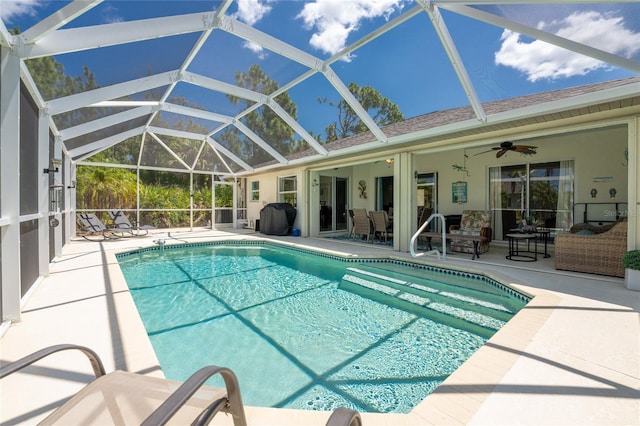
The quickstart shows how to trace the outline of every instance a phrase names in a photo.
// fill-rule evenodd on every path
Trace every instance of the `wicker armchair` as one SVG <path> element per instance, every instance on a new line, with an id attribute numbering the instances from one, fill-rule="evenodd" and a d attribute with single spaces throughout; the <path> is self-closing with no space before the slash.
<path id="1" fill-rule="evenodd" d="M 353 232 L 353 236 L 355 239 L 358 235 L 363 239 L 366 237 L 367 242 L 372 232 L 370 219 L 368 217 L 366 209 L 353 209 L 353 226 L 354 224 Z"/>
<path id="2" fill-rule="evenodd" d="M 392 236 L 393 225 L 390 221 L 387 213 L 384 209 L 379 211 L 371 211 L 370 216 L 373 226 L 373 230 L 374 236 L 378 234 L 381 240 L 383 235 L 385 243 L 391 234 Z"/>
<path id="3" fill-rule="evenodd" d="M 627 221 L 621 221 L 616 224 L 607 232 L 589 235 L 568 233 L 558 234 L 555 238 L 555 269 L 565 270 L 620 277 L 624 277 L 625 271 L 622 262 L 622 258 L 627 249 Z"/>

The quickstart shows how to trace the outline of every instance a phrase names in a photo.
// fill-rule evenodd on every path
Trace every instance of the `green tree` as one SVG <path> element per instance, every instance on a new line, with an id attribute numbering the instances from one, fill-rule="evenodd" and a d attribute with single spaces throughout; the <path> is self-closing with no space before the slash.
<path id="1" fill-rule="evenodd" d="M 82 75 L 73 77 L 66 74 L 63 65 L 52 57 L 41 57 L 24 61 L 43 99 L 47 101 L 81 92 L 98 88 L 94 75 L 87 66 L 84 66 Z M 62 129 L 104 116 L 108 109 L 104 108 L 92 108 L 88 111 L 84 110 L 65 112 L 53 118 L 57 126 Z M 16 26 L 9 32 L 15 35 L 20 34 L 20 29 Z"/>
<path id="2" fill-rule="evenodd" d="M 248 113 L 243 119 L 243 123 L 284 157 L 307 147 L 295 139 L 295 132 L 267 105 Z M 272 156 L 233 130 L 223 132 L 220 138 L 233 151 L 251 164 L 256 165 L 273 160 Z M 255 64 L 251 66 L 247 72 L 235 72 L 236 85 L 260 93 L 269 95 L 279 88 L 278 83 L 269 78 L 259 65 Z M 274 99 L 292 118 L 297 119 L 297 107 L 286 91 Z M 254 102 L 229 95 L 227 96 L 232 103 L 241 105 L 243 109 L 251 106 Z"/>
<path id="3" fill-rule="evenodd" d="M 110 168 L 94 166 L 78 166 L 76 176 L 77 180 L 76 195 L 78 209 L 111 209 L 115 208 L 128 209 L 135 208 L 136 204 L 137 195 L 136 175 L 133 171 L 121 168 Z"/>
<path id="4" fill-rule="evenodd" d="M 355 82 L 349 83 L 349 90 L 354 96 L 365 110 L 371 115 L 376 124 L 381 127 L 386 125 L 404 120 L 404 117 L 397 105 L 381 95 L 379 91 L 369 86 L 360 87 Z M 336 103 L 325 98 L 317 100 L 321 103 L 326 103 L 337 108 L 338 112 L 338 120 L 330 124 L 325 128 L 326 138 L 326 143 L 328 143 L 367 131 L 368 129 L 359 117 L 347 102 L 343 99 Z"/>

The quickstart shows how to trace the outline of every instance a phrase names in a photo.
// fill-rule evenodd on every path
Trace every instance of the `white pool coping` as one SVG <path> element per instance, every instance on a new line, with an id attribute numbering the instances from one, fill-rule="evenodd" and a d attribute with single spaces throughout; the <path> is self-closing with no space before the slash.
<path id="1" fill-rule="evenodd" d="M 484 260 L 472 262 L 460 256 L 439 261 L 432 259 L 419 261 L 483 272 L 535 297 L 532 301 L 440 386 L 408 414 L 361 414 L 365 425 L 495 424 L 567 424 L 638 425 L 640 419 L 640 293 L 626 290 L 621 279 L 527 269 L 483 255 Z M 163 230 L 143 238 L 101 242 L 74 241 L 64 248 L 62 256 L 53 262 L 50 275 L 37 284 L 25 304 L 21 322 L 8 328 L 0 340 L 0 361 L 6 363 L 46 346 L 62 343 L 74 343 L 93 348 L 102 358 L 108 371 L 119 369 L 162 377 L 162 372 L 132 300 L 115 257 L 116 253 L 149 246 L 158 238 L 166 238 L 167 242 L 202 241 L 233 238 L 248 239 L 266 236 L 219 231 L 181 232 Z M 26 372 L 13 375 L 0 381 L 0 424 L 34 424 L 90 380 L 90 369 L 87 362 L 75 355 L 61 354 L 41 362 Z M 324 425 L 329 413 L 298 410 L 246 407 L 249 425 Z M 311 246 L 345 255 L 380 255 L 413 261 L 409 255 L 369 246 L 347 245 L 323 239 L 272 237 L 276 240 L 303 247 Z M 218 415 L 213 424 L 231 424 L 230 417 Z"/>

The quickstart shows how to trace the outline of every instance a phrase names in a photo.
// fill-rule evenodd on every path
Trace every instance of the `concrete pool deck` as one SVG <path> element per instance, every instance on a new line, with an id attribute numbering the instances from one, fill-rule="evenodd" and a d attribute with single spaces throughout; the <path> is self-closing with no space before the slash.
<path id="1" fill-rule="evenodd" d="M 525 265 L 504 260 L 505 248 L 492 243 L 491 250 L 473 262 L 466 256 L 457 255 L 441 260 L 421 258 L 417 261 L 480 271 L 535 296 L 529 304 L 440 386 L 409 414 L 361 414 L 365 425 L 498 424 L 640 425 L 640 293 L 626 290 L 622 279 L 567 273 L 553 270 L 553 258 Z M 26 298 L 21 322 L 6 328 L 0 342 L 0 362 L 7 363 L 48 345 L 71 343 L 87 346 L 100 355 L 108 372 L 118 369 L 157 376 L 163 375 L 115 259 L 115 253 L 153 245 L 153 239 L 165 238 L 167 243 L 235 238 L 248 239 L 260 237 L 350 254 L 388 256 L 411 259 L 410 255 L 370 245 L 352 244 L 324 239 L 267 236 L 245 232 L 158 230 L 146 237 L 100 242 L 74 241 L 63 249 L 63 254 L 52 263 L 50 275 L 37 284 Z M 4 425 L 35 424 L 91 379 L 90 365 L 79 354 L 63 353 L 42 361 L 22 373 L 17 373 L 0 381 L 0 423 Z M 330 413 L 265 408 L 245 407 L 249 425 L 324 425 Z M 219 414 L 212 424 L 231 424 L 231 417 Z"/>

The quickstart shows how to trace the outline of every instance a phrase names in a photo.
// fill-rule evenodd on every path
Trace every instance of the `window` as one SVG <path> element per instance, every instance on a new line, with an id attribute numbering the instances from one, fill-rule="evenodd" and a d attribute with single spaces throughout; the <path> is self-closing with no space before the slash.
<path id="1" fill-rule="evenodd" d="M 416 198 L 417 202 L 417 226 L 420 227 L 431 214 L 437 212 L 437 173 L 422 173 L 418 174 L 417 171 L 415 176 L 416 184 L 416 188 L 417 194 Z M 426 231 L 437 231 L 440 223 L 438 220 L 432 220 Z"/>
<path id="2" fill-rule="evenodd" d="M 255 202 L 259 201 L 259 187 L 260 182 L 258 181 L 252 181 L 251 184 L 251 202 L 255 201 Z"/>
<path id="3" fill-rule="evenodd" d="M 295 207 L 297 207 L 297 176 L 288 176 L 279 178 L 278 193 L 279 202 L 284 202 L 289 203 Z"/>
<path id="4" fill-rule="evenodd" d="M 490 201 L 494 231 L 494 235 L 498 238 L 503 235 L 523 221 L 530 222 L 538 226 L 559 231 L 568 230 L 572 223 L 572 212 L 574 196 L 574 168 L 573 161 L 557 161 L 542 163 L 528 163 L 510 166 L 490 168 Z"/>

